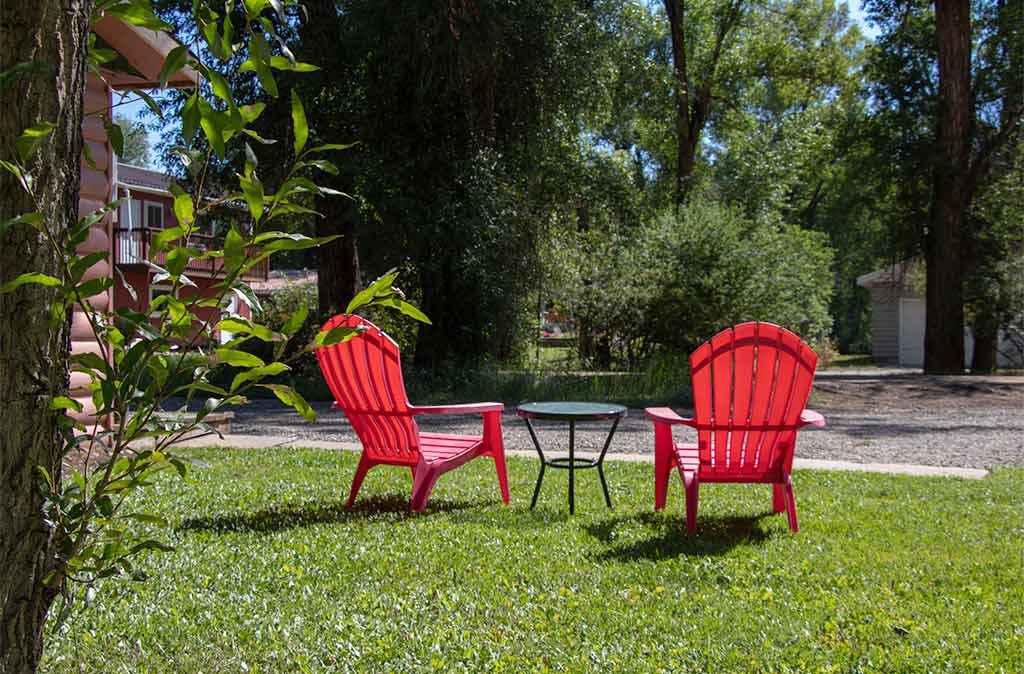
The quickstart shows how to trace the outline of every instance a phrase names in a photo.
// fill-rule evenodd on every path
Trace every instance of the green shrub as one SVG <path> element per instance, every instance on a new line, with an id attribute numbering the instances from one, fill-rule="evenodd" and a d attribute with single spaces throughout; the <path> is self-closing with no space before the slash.
<path id="1" fill-rule="evenodd" d="M 586 233 L 568 259 L 576 258 L 577 272 L 569 293 L 579 326 L 581 355 L 600 368 L 616 363 L 636 367 L 655 358 L 681 357 L 727 326 L 751 320 L 769 321 L 789 328 L 813 344 L 829 337 L 831 319 L 828 309 L 833 286 L 830 268 L 833 254 L 824 235 L 781 223 L 755 223 L 729 207 L 696 200 L 676 214 L 667 211 L 645 226 Z"/>

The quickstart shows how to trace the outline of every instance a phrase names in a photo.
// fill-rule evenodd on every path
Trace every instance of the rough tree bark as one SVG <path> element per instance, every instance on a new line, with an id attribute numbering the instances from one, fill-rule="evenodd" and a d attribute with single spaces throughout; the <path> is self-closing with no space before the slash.
<path id="1" fill-rule="evenodd" d="M 1014 165 L 1014 160 L 1002 161 L 1000 169 L 995 169 L 995 158 L 1003 150 L 1016 151 L 1018 138 L 1022 130 L 1024 115 L 1024 0 L 998 0 L 997 5 L 997 37 L 998 51 L 1005 64 L 999 84 L 1001 89 L 1001 104 L 999 126 L 994 136 L 983 145 L 978 157 L 972 164 L 971 177 L 972 189 L 998 170 L 1004 172 Z M 971 328 L 974 338 L 974 347 L 971 364 L 971 373 L 990 372 L 998 367 L 999 335 L 1005 316 L 997 298 L 989 296 L 975 303 Z M 986 241 L 981 230 L 986 224 L 982 219 L 968 218 L 968 232 L 965 250 L 970 251 L 970 264 L 965 267 L 965 273 L 976 273 L 980 269 L 1002 262 L 1008 251 L 1001 245 L 991 245 L 991 241 Z"/>
<path id="2" fill-rule="evenodd" d="M 322 318 L 342 312 L 360 288 L 360 276 L 356 229 L 359 213 L 353 202 L 345 197 L 325 197 L 318 200 L 317 209 L 325 216 L 317 221 L 316 236 L 342 235 L 338 239 L 319 247 L 317 251 L 318 286 L 318 308 Z M 303 75 L 301 86 L 310 128 L 331 142 L 341 142 L 341 130 L 335 128 L 332 108 L 319 99 L 329 99 L 338 94 L 328 92 L 337 85 L 339 52 L 342 48 L 342 37 L 335 0 L 305 0 L 304 4 L 308 17 L 300 29 L 302 51 L 306 60 L 320 66 L 320 70 Z M 353 192 L 353 181 L 343 166 L 339 176 L 324 177 L 320 182 L 326 186 L 347 193 Z"/>
<path id="3" fill-rule="evenodd" d="M 50 330 L 46 306 L 53 293 L 38 286 L 23 286 L 11 294 L 0 295 L 0 570 L 0 672 L 19 674 L 35 671 L 42 653 L 44 623 L 56 593 L 40 582 L 57 565 L 55 537 L 44 518 L 39 466 L 44 466 L 54 478 L 60 475 L 62 445 L 48 400 L 67 391 L 68 326 Z M 38 62 L 39 68 L 13 81 L 2 93 L 4 104 L 0 106 L 0 152 L 6 160 L 15 156 L 14 142 L 24 128 L 45 120 L 57 125 L 30 162 L 47 227 L 58 239 L 77 218 L 83 96 L 86 75 L 85 58 L 92 0 L 3 0 L 0 4 L 0 73 L 20 63 Z M 15 224 L 0 236 L 0 284 L 30 270 L 59 275 L 57 257 L 34 228 Z M 0 221 L 37 209 L 9 173 L 0 170 Z"/>
<path id="4" fill-rule="evenodd" d="M 675 202 L 677 207 L 683 205 L 690 194 L 698 147 L 712 108 L 713 90 L 716 83 L 718 65 L 727 39 L 737 26 L 745 0 L 729 0 L 717 15 L 714 36 L 714 43 L 703 72 L 692 81 L 687 60 L 687 38 L 685 30 L 685 0 L 663 0 L 666 13 L 669 23 L 673 61 L 676 116 L 675 123 L 677 140 Z"/>
<path id="5" fill-rule="evenodd" d="M 939 86 L 936 137 L 937 155 L 933 180 L 934 187 L 929 229 L 926 240 L 926 298 L 925 371 L 932 374 L 961 374 L 964 368 L 964 322 L 962 284 L 961 240 L 966 211 L 970 201 L 969 174 L 973 118 L 971 96 L 971 12 L 969 0 L 936 0 L 935 6 L 938 53 Z"/>

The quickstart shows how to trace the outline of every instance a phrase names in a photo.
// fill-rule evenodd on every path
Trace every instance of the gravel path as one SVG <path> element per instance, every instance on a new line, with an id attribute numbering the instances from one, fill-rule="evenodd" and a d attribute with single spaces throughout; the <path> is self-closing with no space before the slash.
<path id="1" fill-rule="evenodd" d="M 796 453 L 801 458 L 982 468 L 1024 465 L 1024 377 L 948 378 L 883 371 L 819 373 L 810 405 L 827 416 L 828 429 L 810 429 L 800 432 Z M 232 429 L 235 433 L 280 435 L 293 439 L 357 442 L 356 436 L 342 414 L 325 403 L 314 404 L 319 419 L 311 425 L 276 401 L 256 400 L 237 410 Z M 641 409 L 631 409 L 620 424 L 609 452 L 645 453 L 653 451 L 653 428 Z M 424 431 L 479 434 L 479 417 L 447 417 L 427 415 L 417 419 Z M 508 449 L 533 450 L 524 422 L 516 417 L 513 410 L 506 410 L 503 419 L 504 438 Z M 564 423 L 534 422 L 543 448 L 565 452 L 568 434 Z M 577 448 L 600 450 L 609 424 L 604 422 L 577 425 Z M 682 438 L 693 431 L 679 429 L 676 438 Z M 691 410 L 679 409 L 685 416 Z"/>

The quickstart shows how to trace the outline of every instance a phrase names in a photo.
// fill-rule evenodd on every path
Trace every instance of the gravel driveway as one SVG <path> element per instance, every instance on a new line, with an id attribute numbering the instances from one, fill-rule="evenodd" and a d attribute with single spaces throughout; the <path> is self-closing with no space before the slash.
<path id="1" fill-rule="evenodd" d="M 931 377 L 903 372 L 867 371 L 818 373 L 810 405 L 825 415 L 829 426 L 822 430 L 810 429 L 800 432 L 796 453 L 801 458 L 984 468 L 1024 465 L 1024 377 Z M 318 419 L 311 425 L 275 400 L 256 400 L 237 410 L 232 429 L 235 433 L 279 435 L 292 439 L 356 442 L 356 437 L 343 415 L 325 403 L 315 403 Z M 641 409 L 631 409 L 620 424 L 609 452 L 644 453 L 653 451 L 653 428 Z M 479 434 L 479 417 L 447 417 L 427 415 L 417 419 L 422 429 L 437 432 Z M 533 450 L 524 422 L 507 409 L 502 420 L 507 449 Z M 544 449 L 565 450 L 568 435 L 565 424 L 534 422 Z M 600 450 L 608 425 L 604 422 L 578 425 L 577 448 Z M 693 432 L 688 429 L 678 429 L 677 440 Z M 691 410 L 679 409 L 684 416 Z"/>

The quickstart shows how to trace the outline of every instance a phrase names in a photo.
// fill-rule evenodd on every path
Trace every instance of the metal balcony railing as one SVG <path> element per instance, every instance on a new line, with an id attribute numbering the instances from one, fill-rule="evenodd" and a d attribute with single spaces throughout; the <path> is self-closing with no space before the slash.
<path id="1" fill-rule="evenodd" d="M 162 230 L 146 228 L 135 228 L 131 229 L 115 228 L 113 232 L 114 238 L 114 256 L 115 264 L 125 266 L 146 266 L 146 260 L 163 267 L 166 260 L 166 251 L 150 251 L 150 242 Z M 219 275 L 223 260 L 216 258 L 207 258 L 201 259 L 191 258 L 186 265 L 186 273 L 190 271 L 203 273 L 211 276 Z M 189 238 L 189 246 L 204 250 L 208 250 L 219 246 L 219 241 L 210 235 L 194 234 Z M 244 279 L 251 280 L 266 280 L 269 272 L 269 261 L 265 259 L 242 275 Z"/>

